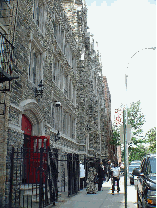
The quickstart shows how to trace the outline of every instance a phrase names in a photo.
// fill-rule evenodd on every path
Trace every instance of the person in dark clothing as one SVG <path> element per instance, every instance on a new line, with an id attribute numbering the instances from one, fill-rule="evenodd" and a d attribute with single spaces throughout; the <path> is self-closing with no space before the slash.
<path id="1" fill-rule="evenodd" d="M 98 168 L 98 180 L 99 178 L 98 185 L 98 191 L 101 191 L 103 181 L 104 175 L 104 171 L 102 165 L 104 163 L 101 162 Z"/>

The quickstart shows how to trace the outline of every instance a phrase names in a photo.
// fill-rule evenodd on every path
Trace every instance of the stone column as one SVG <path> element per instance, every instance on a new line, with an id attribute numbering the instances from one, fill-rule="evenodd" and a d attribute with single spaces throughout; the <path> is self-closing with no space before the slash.
<path id="1" fill-rule="evenodd" d="M 0 101 L 3 102 L 5 101 L 5 113 L 4 115 L 0 115 L 0 207 L 3 207 L 5 203 L 5 190 L 6 172 L 6 164 L 7 146 L 7 136 L 8 124 L 9 106 L 9 93 L 3 93 L 5 94 L 1 94 Z"/>

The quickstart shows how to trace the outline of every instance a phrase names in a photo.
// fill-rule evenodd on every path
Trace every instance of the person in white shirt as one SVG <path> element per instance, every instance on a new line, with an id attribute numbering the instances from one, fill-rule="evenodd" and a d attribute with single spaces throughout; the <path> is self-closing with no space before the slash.
<path id="1" fill-rule="evenodd" d="M 84 166 L 80 161 L 80 189 L 83 189 L 84 187 L 85 175 L 85 171 Z"/>
<path id="2" fill-rule="evenodd" d="M 115 185 L 115 181 L 117 181 L 117 191 L 119 194 L 119 189 L 120 191 L 119 186 L 120 171 L 120 166 L 119 168 L 117 163 L 114 163 L 114 167 L 111 169 L 112 173 L 112 182 L 113 180 L 112 187 L 112 195 L 114 195 Z"/>

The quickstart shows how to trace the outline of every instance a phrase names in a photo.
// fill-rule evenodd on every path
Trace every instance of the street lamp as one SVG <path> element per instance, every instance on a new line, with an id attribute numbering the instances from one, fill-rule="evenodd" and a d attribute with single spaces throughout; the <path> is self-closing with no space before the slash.
<path id="1" fill-rule="evenodd" d="M 123 106 L 123 121 L 124 137 L 124 181 L 125 197 L 125 208 L 127 208 L 127 174 L 128 158 L 128 138 L 127 125 L 128 121 L 127 120 L 128 120 L 127 115 L 127 103 L 126 105 L 126 109 L 125 111 Z M 128 75 L 125 74 L 125 78 L 126 92 L 127 94 L 127 79 Z M 156 47 L 153 47 L 149 48 L 145 48 L 141 50 L 148 49 L 156 50 Z M 141 51 L 137 51 L 131 58 L 132 58 L 139 52 Z M 125 112 L 126 113 L 126 122 L 125 119 Z"/>
<path id="2" fill-rule="evenodd" d="M 61 138 L 59 130 L 58 131 L 58 132 L 56 136 L 55 137 L 55 142 Z"/>
<path id="3" fill-rule="evenodd" d="M 43 91 L 43 86 L 44 86 L 42 82 L 42 80 L 41 80 L 38 86 L 38 90 L 36 87 L 35 90 L 35 97 L 40 96 L 41 96 L 42 99 Z"/>
<path id="4" fill-rule="evenodd" d="M 60 134 L 59 129 L 57 135 L 55 135 L 55 143 L 58 139 L 59 141 L 61 137 Z M 61 106 L 61 103 L 59 101 L 55 101 L 55 105 L 57 108 Z"/>

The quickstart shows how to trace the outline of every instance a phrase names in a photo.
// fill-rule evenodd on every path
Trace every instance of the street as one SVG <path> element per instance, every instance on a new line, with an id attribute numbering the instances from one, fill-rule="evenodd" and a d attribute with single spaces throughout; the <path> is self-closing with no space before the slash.
<path id="1" fill-rule="evenodd" d="M 100 191 L 95 194 L 86 194 L 86 190 L 85 188 L 76 195 L 69 198 L 67 197 L 61 200 L 60 200 L 56 203 L 56 207 L 65 208 L 89 208 L 87 207 L 94 208 L 123 208 L 125 207 L 125 203 L 124 198 L 125 200 L 124 193 L 124 177 L 123 175 L 120 179 L 120 192 L 118 195 L 116 191 L 114 195 L 111 194 L 111 180 L 108 181 L 110 182 L 104 182 L 103 185 L 102 191 Z M 135 186 L 130 184 L 128 179 L 128 183 L 127 190 L 128 191 L 127 198 L 127 202 L 128 200 L 127 207 L 130 208 L 135 208 L 137 207 L 136 200 L 136 193 Z"/>

